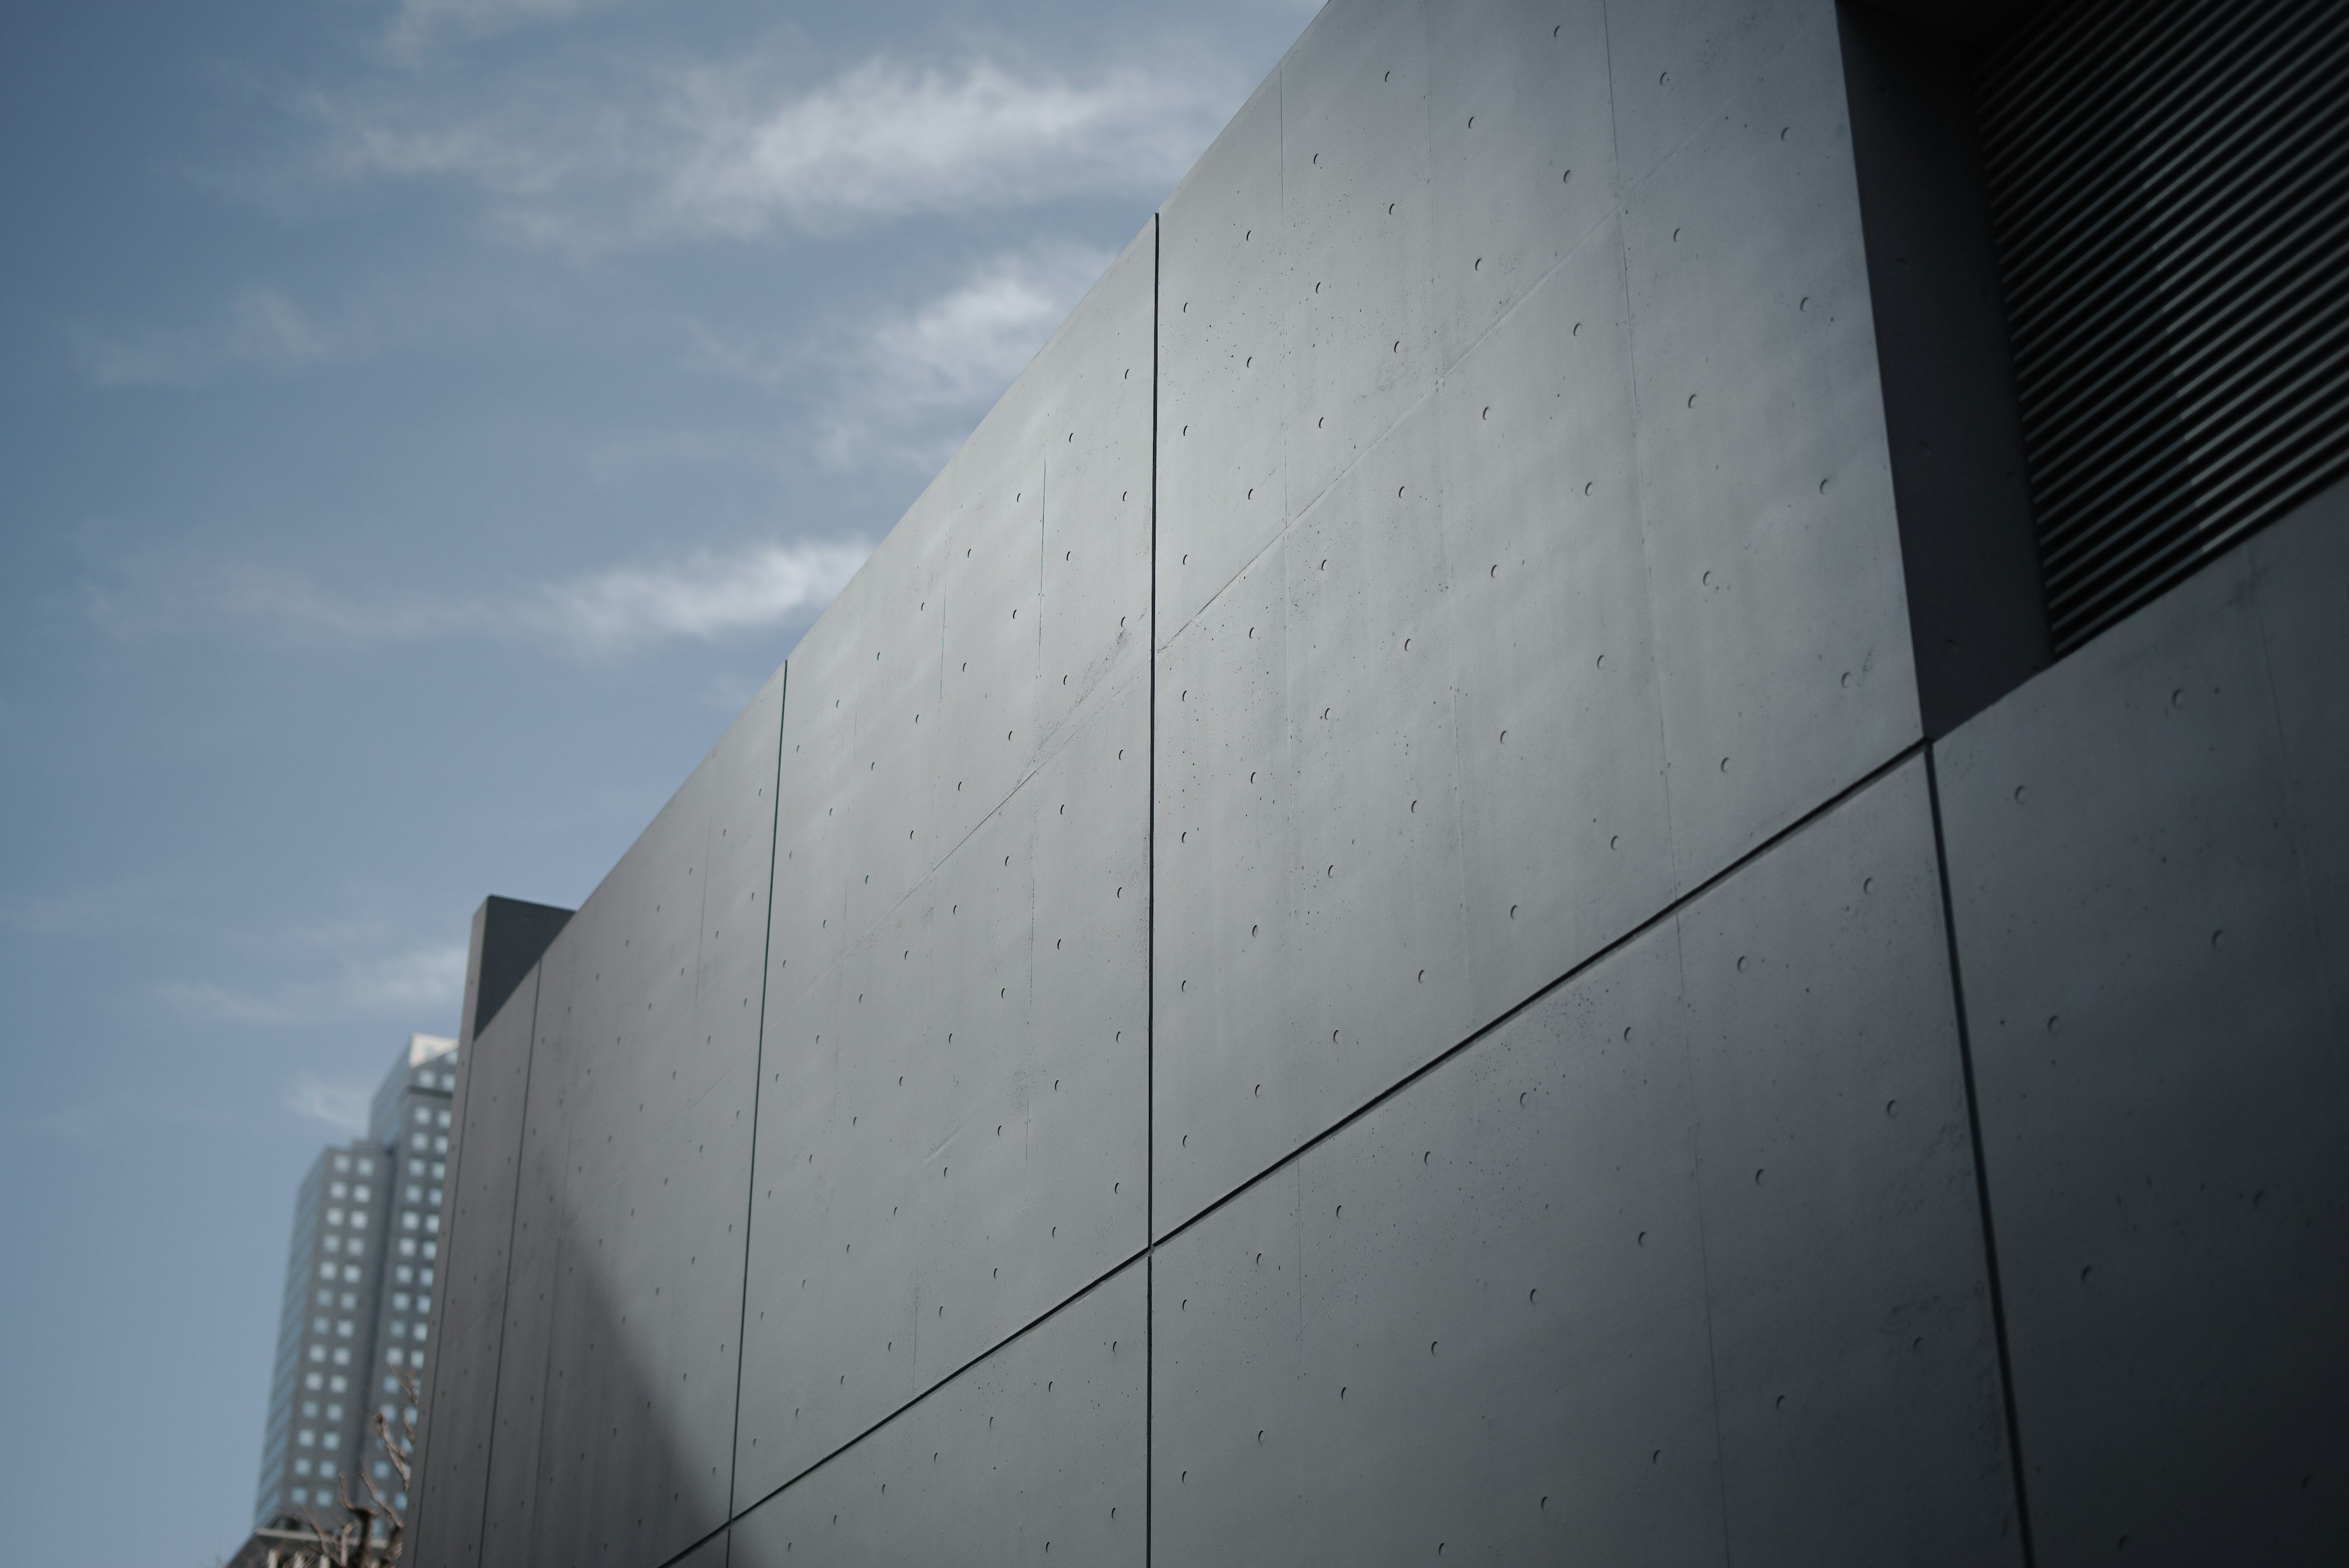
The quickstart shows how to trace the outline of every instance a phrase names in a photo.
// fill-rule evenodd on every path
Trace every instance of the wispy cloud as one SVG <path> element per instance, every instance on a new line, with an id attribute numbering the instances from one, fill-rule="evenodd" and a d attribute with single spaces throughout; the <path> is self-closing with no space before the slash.
<path id="1" fill-rule="evenodd" d="M 869 545 L 853 539 L 757 544 L 726 553 L 699 549 L 672 562 L 620 566 L 489 596 L 376 595 L 329 587 L 301 573 L 276 567 L 237 566 L 202 570 L 147 568 L 89 592 L 92 618 L 119 636 L 141 637 L 188 631 L 222 623 L 254 629 L 273 641 L 302 647 L 367 646 L 464 637 L 533 640 L 576 658 L 605 658 L 678 639 L 717 640 L 731 635 L 768 628 L 825 607 L 869 554 Z"/>
<path id="2" fill-rule="evenodd" d="M 285 1086 L 281 1102 L 285 1109 L 300 1116 L 320 1123 L 344 1136 L 355 1136 L 365 1128 L 369 1104 L 369 1092 L 362 1085 L 329 1082 L 306 1070 L 300 1070 Z"/>
<path id="3" fill-rule="evenodd" d="M 653 641 L 679 638 L 710 640 L 732 633 L 762 628 L 829 603 L 870 553 L 863 544 L 761 545 L 727 557 L 702 550 L 674 565 L 646 568 L 625 567 L 545 587 L 516 608 L 541 633 L 586 652 L 619 652 Z"/>
<path id="4" fill-rule="evenodd" d="M 183 1017 L 254 1027 L 269 1027 L 336 1019 L 357 1013 L 400 1012 L 411 1015 L 452 1008 L 460 998 L 468 958 L 463 945 L 449 944 L 346 959 L 334 974 L 289 980 L 259 988 L 240 988 L 209 981 L 171 982 L 159 988 L 163 1001 Z"/>
<path id="5" fill-rule="evenodd" d="M 486 109 L 481 99 L 409 88 L 311 97 L 305 107 L 323 136 L 319 171 L 338 182 L 438 181 L 469 188 L 488 200 L 490 217 L 510 237 L 576 248 L 831 232 L 914 214 L 1022 209 L 1077 195 L 1164 192 L 1192 161 L 1237 101 L 1246 83 L 1211 61 L 1171 50 L 1150 68 L 1115 64 L 1076 73 L 1005 65 L 983 50 L 948 66 L 876 56 L 811 87 L 790 53 L 761 50 L 726 64 L 649 62 L 508 82 Z"/>
<path id="6" fill-rule="evenodd" d="M 236 296 L 221 319 L 200 327 L 124 331 L 78 324 L 68 331 L 75 360 L 88 379 L 102 386 L 202 386 L 235 369 L 286 373 L 327 360 L 355 357 L 367 347 L 360 334 L 326 328 L 286 295 L 268 287 L 250 287 Z"/>
<path id="7" fill-rule="evenodd" d="M 1089 245 L 1058 244 L 996 255 L 980 262 L 950 289 L 909 311 L 890 314 L 869 325 L 843 347 L 836 373 L 843 391 L 818 442 L 821 457 L 836 466 L 854 466 L 880 457 L 926 469 L 944 462 L 982 412 L 999 397 L 1112 261 L 1112 254 Z"/>
<path id="8" fill-rule="evenodd" d="M 957 286 L 911 314 L 885 320 L 873 329 L 868 339 L 871 369 L 892 395 L 942 408 L 985 405 L 1000 395 L 1114 257 L 1106 250 L 1071 244 L 998 256 L 980 265 Z"/>

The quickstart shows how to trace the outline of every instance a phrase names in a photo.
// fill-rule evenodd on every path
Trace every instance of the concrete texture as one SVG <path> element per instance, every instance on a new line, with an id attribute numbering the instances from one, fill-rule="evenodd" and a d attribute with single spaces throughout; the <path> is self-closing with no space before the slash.
<path id="1" fill-rule="evenodd" d="M 832 607 L 468 1051 L 449 1296 L 417 1558 L 427 1568 L 525 1563 L 1079 1561 L 2013 1563 L 2224 1557 L 2227 1519 L 2271 1562 L 2313 1561 L 2344 1521 L 2342 1449 L 2317 1417 L 2339 1391 L 2343 950 L 2349 519 L 2323 501 L 2052 668 L 2015 544 L 2017 487 L 1895 450 L 1951 420 L 1958 452 L 2011 451 L 1997 351 L 1947 368 L 1945 304 L 1994 328 L 1966 224 L 1917 193 L 1965 193 L 1946 71 L 1893 23 L 1816 0 L 1433 5 L 1364 0 L 1325 9 Z M 1957 258 L 1920 277 L 1887 253 L 1912 244 Z M 1965 520 L 2001 507 L 1970 570 Z"/>

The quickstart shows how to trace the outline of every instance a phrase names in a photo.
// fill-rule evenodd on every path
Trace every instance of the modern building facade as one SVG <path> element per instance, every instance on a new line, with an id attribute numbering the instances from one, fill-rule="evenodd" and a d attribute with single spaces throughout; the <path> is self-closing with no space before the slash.
<path id="1" fill-rule="evenodd" d="M 370 1432 L 368 1417 L 380 1409 L 395 1421 L 407 1406 L 402 1376 L 424 1376 L 450 1127 L 450 1106 L 459 1060 L 456 1040 L 413 1034 L 373 1096 L 366 1136 L 320 1152 L 298 1190 L 254 1516 L 256 1528 L 315 1516 L 331 1525 L 338 1519 L 337 1481 L 363 1500 L 363 1472 L 399 1509 L 408 1497 Z"/>
<path id="2" fill-rule="evenodd" d="M 2066 1563 L 2331 1561 L 2349 1516 L 2338 1303 L 2349 1285 L 2348 974 L 2349 291 L 2334 235 L 2349 202 L 2339 7 L 2189 3 L 1877 6 L 1825 0 L 1340 0 L 1321 14 L 588 901 L 475 946 L 474 971 L 510 976 L 469 1004 L 415 1549 L 423 1566 L 1094 1563 Z"/>

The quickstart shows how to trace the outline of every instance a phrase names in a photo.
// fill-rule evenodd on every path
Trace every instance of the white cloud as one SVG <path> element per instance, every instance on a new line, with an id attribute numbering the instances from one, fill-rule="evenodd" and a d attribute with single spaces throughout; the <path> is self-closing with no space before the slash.
<path id="1" fill-rule="evenodd" d="M 981 57 L 949 71 L 881 58 L 874 58 L 802 97 L 774 102 L 764 84 L 725 72 L 700 72 L 683 78 L 673 102 L 684 156 L 667 175 L 663 214 L 678 231 L 747 235 L 781 224 L 822 230 L 854 218 L 1023 206 L 1075 193 L 1161 188 L 1178 176 L 1214 130 L 1216 116 L 1192 82 L 1126 67 L 1079 82 L 1040 73 L 1020 77 Z"/>
<path id="2" fill-rule="evenodd" d="M 285 1088 L 282 1103 L 285 1108 L 296 1115 L 318 1122 L 345 1136 L 355 1136 L 365 1129 L 370 1102 L 368 1091 L 363 1086 L 328 1082 L 304 1069 Z"/>
<path id="3" fill-rule="evenodd" d="M 333 590 L 297 572 L 274 567 L 235 566 L 207 571 L 155 567 L 138 569 L 125 583 L 92 589 L 88 607 L 95 621 L 119 636 L 140 637 L 199 628 L 223 621 L 257 629 L 271 640 L 300 647 L 365 646 L 467 637 L 534 640 L 580 658 L 612 657 L 666 640 L 704 640 L 769 628 L 826 606 L 869 554 L 870 545 L 853 539 L 756 544 L 727 554 L 700 549 L 670 563 L 623 566 L 487 596 L 364 595 Z"/>
<path id="4" fill-rule="evenodd" d="M 621 568 L 544 587 L 515 607 L 517 617 L 551 638 L 593 653 L 621 651 L 652 641 L 678 638 L 709 640 L 725 635 L 771 627 L 802 610 L 819 609 L 830 602 L 871 552 L 861 543 L 819 543 L 760 545 L 728 557 L 699 550 L 674 566 Z"/>
<path id="5" fill-rule="evenodd" d="M 1032 254 L 999 255 L 978 266 L 957 287 L 908 316 L 885 320 L 869 337 L 872 369 L 892 395 L 941 407 L 987 406 L 999 397 L 1111 263 L 1112 254 L 1088 246 L 1064 245 Z"/>
<path id="6" fill-rule="evenodd" d="M 347 960 L 335 975 L 282 981 L 261 989 L 240 989 L 213 981 L 171 982 L 159 988 L 165 1002 L 184 1017 L 254 1027 L 269 1027 L 340 1018 L 355 1012 L 418 1014 L 453 1009 L 460 997 L 467 960 L 466 949 L 460 943 Z"/>
<path id="7" fill-rule="evenodd" d="M 101 386 L 200 386 L 235 368 L 287 372 L 329 359 L 353 357 L 366 347 L 359 334 L 326 330 L 293 300 L 274 289 L 254 286 L 238 295 L 222 320 L 202 328 L 121 333 L 80 325 L 69 332 L 74 357 L 86 376 Z"/>
<path id="8" fill-rule="evenodd" d="M 796 84 L 797 57 L 768 50 L 719 65 L 634 61 L 605 70 L 505 81 L 494 96 L 409 87 L 362 95 L 311 97 L 305 108 L 324 134 L 319 170 L 336 181 L 439 180 L 470 187 L 489 199 L 491 218 L 510 237 L 577 249 L 840 231 L 870 222 L 927 213 L 1021 209 L 1077 195 L 1164 192 L 1193 161 L 1238 101 L 1246 85 L 1234 72 L 1171 48 L 1152 68 L 1112 65 L 1079 75 L 1007 67 L 981 51 L 949 67 L 877 56 L 812 86 Z"/>
<path id="9" fill-rule="evenodd" d="M 834 369 L 840 390 L 817 441 L 820 457 L 835 467 L 854 467 L 877 460 L 930 471 L 942 464 L 976 422 L 1017 377 L 1114 258 L 1109 251 L 1076 244 L 1059 244 L 999 254 L 978 263 L 948 290 L 913 310 L 887 315 L 865 327 L 842 345 Z"/>

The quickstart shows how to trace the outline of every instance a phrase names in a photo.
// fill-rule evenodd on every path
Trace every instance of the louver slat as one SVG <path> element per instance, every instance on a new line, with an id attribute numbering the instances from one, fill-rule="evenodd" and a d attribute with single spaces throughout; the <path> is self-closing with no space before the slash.
<path id="1" fill-rule="evenodd" d="M 2075 647 L 2349 471 L 2349 10 L 2333 0 L 2090 0 L 2053 12 L 2004 48 L 1985 71 L 1979 101 L 2052 628 L 2058 653 Z"/>

